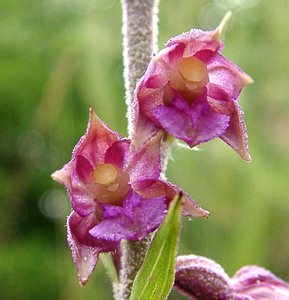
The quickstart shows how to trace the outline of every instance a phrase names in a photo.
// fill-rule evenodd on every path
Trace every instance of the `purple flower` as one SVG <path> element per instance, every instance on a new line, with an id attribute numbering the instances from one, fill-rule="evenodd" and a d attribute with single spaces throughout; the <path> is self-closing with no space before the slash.
<path id="1" fill-rule="evenodd" d="M 134 139 L 138 144 L 161 129 L 173 136 L 184 141 L 191 147 L 210 140 L 218 136 L 227 143 L 240 154 L 243 159 L 250 160 L 250 155 L 248 150 L 246 129 L 243 121 L 242 112 L 237 103 L 237 99 L 244 85 L 252 83 L 252 79 L 245 73 L 230 61 L 219 53 L 224 48 L 220 38 L 220 27 L 212 31 L 191 30 L 191 31 L 172 38 L 160 52 L 153 56 L 146 72 L 139 82 L 135 93 L 134 110 L 135 117 L 134 122 Z"/>
<path id="2" fill-rule="evenodd" d="M 289 285 L 264 268 L 256 266 L 247 266 L 242 268 L 230 279 L 221 266 L 215 262 L 207 258 L 193 255 L 181 256 L 177 258 L 175 280 L 175 288 L 192 300 L 278 300 L 285 300 L 289 299 Z"/>
<path id="3" fill-rule="evenodd" d="M 63 168 L 52 175 L 53 179 L 63 184 L 67 189 L 69 193 L 73 210 L 67 221 L 68 239 L 74 261 L 78 269 L 80 281 L 84 285 L 97 263 L 99 253 L 117 250 L 121 239 L 138 240 L 158 228 L 164 217 L 170 201 L 180 189 L 172 184 L 160 179 L 160 142 L 163 135 L 157 134 L 152 138 L 141 148 L 134 152 L 130 146 L 130 140 L 120 138 L 118 134 L 110 129 L 98 118 L 94 112 L 90 111 L 90 118 L 87 130 L 74 149 L 72 155 L 72 159 Z M 207 216 L 208 212 L 200 208 L 188 195 L 184 193 L 184 214 L 191 216 Z"/>

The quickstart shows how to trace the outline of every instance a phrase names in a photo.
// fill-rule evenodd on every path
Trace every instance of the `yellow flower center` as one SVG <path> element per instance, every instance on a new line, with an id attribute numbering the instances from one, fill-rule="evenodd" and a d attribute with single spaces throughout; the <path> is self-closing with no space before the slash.
<path id="1" fill-rule="evenodd" d="M 179 72 L 185 81 L 187 81 L 191 83 L 198 83 L 203 85 L 207 83 L 208 81 L 208 74 L 206 66 L 204 63 L 195 57 L 191 56 L 193 57 L 183 57 L 180 62 L 179 68 Z"/>
<path id="2" fill-rule="evenodd" d="M 93 173 L 93 179 L 95 184 L 93 190 L 96 200 L 100 203 L 104 203 L 116 205 L 121 205 L 125 195 L 129 190 L 129 177 L 127 173 L 121 170 L 114 165 L 107 163 L 97 165 Z"/>
<path id="3" fill-rule="evenodd" d="M 178 91 L 190 105 L 195 98 L 203 93 L 205 85 L 209 82 L 208 71 L 205 63 L 193 56 L 189 57 L 182 57 L 175 67 L 171 72 L 170 77 L 170 83 L 171 87 Z M 173 99 L 166 86 L 164 91 L 163 100 L 165 105 L 169 105 Z"/>
<path id="4" fill-rule="evenodd" d="M 103 163 L 105 164 L 99 164 L 95 169 L 93 173 L 95 183 L 97 183 L 104 186 L 108 186 L 111 184 L 115 183 L 118 173 L 116 168 L 111 164 Z"/>

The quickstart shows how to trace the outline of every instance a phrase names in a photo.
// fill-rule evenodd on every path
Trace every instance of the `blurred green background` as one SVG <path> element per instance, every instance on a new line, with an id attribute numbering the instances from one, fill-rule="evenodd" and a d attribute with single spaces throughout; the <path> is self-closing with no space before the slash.
<path id="1" fill-rule="evenodd" d="M 112 299 L 110 283 L 100 263 L 86 287 L 78 286 L 76 273 L 66 241 L 65 222 L 70 210 L 65 189 L 50 180 L 50 174 L 70 159 L 71 151 L 86 127 L 89 107 L 93 107 L 99 116 L 112 128 L 126 136 L 126 126 L 122 69 L 121 9 L 118 0 L 2 0 L 0 6 L 0 143 L 0 299 L 57 299 L 61 300 L 92 299 L 105 300 Z M 226 47 L 224 54 L 241 67 L 254 78 L 255 83 L 242 92 L 240 102 L 245 112 L 253 161 L 248 165 L 220 140 L 215 140 L 200 147 L 200 151 L 176 149 L 168 169 L 168 178 L 183 187 L 205 208 L 211 211 L 211 217 L 207 220 L 184 221 L 180 250 L 181 254 L 195 253 L 210 257 L 223 265 L 230 275 L 244 264 L 260 264 L 270 269 L 280 277 L 289 280 L 289 60 L 289 1 L 227 0 L 160 0 L 159 44 L 160 48 L 168 38 L 194 27 L 206 29 L 215 27 L 228 9 L 233 10 L 233 16 L 225 37 Z M 174 292 L 169 299 L 185 299 Z"/>

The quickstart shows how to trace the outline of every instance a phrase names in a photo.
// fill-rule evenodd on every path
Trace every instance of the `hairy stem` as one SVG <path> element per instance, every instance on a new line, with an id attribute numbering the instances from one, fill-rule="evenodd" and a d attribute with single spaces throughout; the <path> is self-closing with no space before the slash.
<path id="1" fill-rule="evenodd" d="M 130 137 L 132 132 L 132 117 L 131 110 L 135 88 L 137 82 L 144 73 L 146 69 L 152 54 L 157 51 L 157 20 L 158 4 L 159 0 L 122 0 L 123 16 L 123 22 L 124 48 L 123 52 L 124 60 L 124 75 L 126 94 L 127 113 L 128 123 L 128 132 Z M 138 241 L 122 241 L 122 249 L 120 277 L 120 283 L 114 285 L 114 297 L 118 300 L 128 300 L 130 296 L 133 282 L 136 275 L 142 264 L 151 240 L 151 235 L 148 236 Z"/>
<path id="2" fill-rule="evenodd" d="M 144 73 L 146 69 L 152 54 L 157 51 L 157 26 L 158 0 L 122 0 L 123 16 L 123 29 L 124 43 L 123 47 L 124 67 L 124 75 L 126 95 L 128 126 L 128 132 L 131 136 L 132 125 L 131 127 L 132 120 L 131 109 L 135 87 L 137 82 Z"/>
<path id="3" fill-rule="evenodd" d="M 122 255 L 120 275 L 120 283 L 114 286 L 114 295 L 115 299 L 120 300 L 128 300 L 130 296 L 133 283 L 135 277 L 142 264 L 147 251 L 150 244 L 152 235 L 150 234 L 139 241 L 133 241 L 123 240 L 121 247 L 122 251 Z"/>

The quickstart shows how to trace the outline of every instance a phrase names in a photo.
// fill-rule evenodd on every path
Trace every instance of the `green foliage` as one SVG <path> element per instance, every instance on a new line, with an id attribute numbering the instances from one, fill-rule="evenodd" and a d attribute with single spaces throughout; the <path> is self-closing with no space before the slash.
<path id="1" fill-rule="evenodd" d="M 144 262 L 135 279 L 130 300 L 164 300 L 168 297 L 174 281 L 174 277 L 175 259 L 177 252 L 179 240 L 181 220 L 182 199 L 181 195 L 177 195 L 171 203 L 166 217 L 153 239 L 152 243 L 145 258 Z"/>

